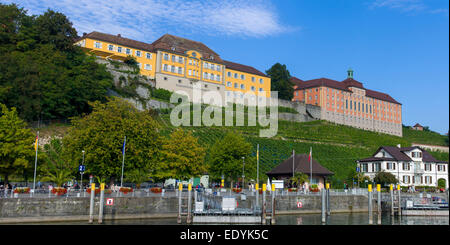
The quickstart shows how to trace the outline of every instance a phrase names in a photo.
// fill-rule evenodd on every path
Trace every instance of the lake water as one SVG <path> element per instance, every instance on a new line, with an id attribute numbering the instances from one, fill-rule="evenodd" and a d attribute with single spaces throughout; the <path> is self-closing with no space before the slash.
<path id="1" fill-rule="evenodd" d="M 449 216 L 402 216 L 401 219 L 396 216 L 392 218 L 389 214 L 383 214 L 381 221 L 382 225 L 449 225 Z M 327 218 L 326 225 L 368 225 L 368 213 L 340 213 L 338 214 L 333 214 Z M 321 220 L 321 214 L 302 214 L 300 215 L 278 215 L 276 221 L 276 225 L 322 225 Z M 176 218 L 172 219 L 143 219 L 121 220 L 105 220 L 103 225 L 177 225 Z M 78 221 L 76 222 L 60 222 L 30 223 L 26 224 L 61 225 L 87 225 L 88 221 Z M 374 224 L 377 224 L 377 216 L 374 214 L 373 219 Z M 96 220 L 94 222 L 95 225 Z"/>

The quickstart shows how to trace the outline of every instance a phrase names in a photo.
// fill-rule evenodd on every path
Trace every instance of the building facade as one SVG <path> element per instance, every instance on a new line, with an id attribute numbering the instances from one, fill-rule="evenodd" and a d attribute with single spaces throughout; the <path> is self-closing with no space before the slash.
<path id="1" fill-rule="evenodd" d="M 402 105 L 387 94 L 367 89 L 363 87 L 362 83 L 353 79 L 353 72 L 350 68 L 348 72 L 348 78 L 341 82 L 325 78 L 303 81 L 292 76 L 291 81 L 294 85 L 294 92 L 293 101 L 301 101 L 307 104 L 315 105 L 321 107 L 322 111 L 321 119 L 366 130 L 390 134 L 402 137 Z"/>
<path id="2" fill-rule="evenodd" d="M 262 97 L 270 98 L 270 78 L 263 73 L 252 67 L 224 60 L 215 52 L 202 43 L 167 34 L 164 35 L 152 43 L 145 43 L 122 37 L 98 32 L 92 32 L 81 37 L 74 43 L 87 52 L 103 59 L 118 60 L 124 61 L 129 56 L 134 57 L 138 63 L 141 75 L 147 76 L 155 81 L 156 88 L 161 88 L 176 92 L 182 91 L 188 94 L 191 99 L 194 86 L 200 88 L 201 92 L 217 92 L 224 99 L 226 95 L 230 98 L 244 98 L 244 94 L 250 92 L 255 98 Z"/>
<path id="3" fill-rule="evenodd" d="M 394 175 L 402 186 L 438 186 L 439 180 L 444 181 L 447 189 L 448 187 L 448 163 L 443 161 L 438 161 L 426 151 L 418 147 L 400 147 L 382 146 L 372 155 L 374 156 L 364 159 L 358 160 L 357 164 L 361 172 L 373 180 L 376 174 L 381 171 L 388 172 Z"/>

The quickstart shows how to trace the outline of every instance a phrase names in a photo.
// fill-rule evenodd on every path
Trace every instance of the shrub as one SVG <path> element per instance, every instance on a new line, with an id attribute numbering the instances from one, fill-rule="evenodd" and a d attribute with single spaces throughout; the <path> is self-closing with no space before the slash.
<path id="1" fill-rule="evenodd" d="M 133 192 L 133 189 L 129 187 L 121 187 L 119 190 L 119 191 L 125 193 L 123 194 L 127 194 L 129 192 Z"/>
<path id="2" fill-rule="evenodd" d="M 30 192 L 30 188 L 28 187 L 18 187 L 14 189 L 14 193 L 23 194 L 28 194 Z"/>
<path id="3" fill-rule="evenodd" d="M 158 187 L 152 187 L 154 188 L 150 188 L 150 191 L 154 193 L 161 193 L 162 192 L 162 188 Z"/>
<path id="4" fill-rule="evenodd" d="M 165 89 L 159 88 L 157 89 L 155 89 L 151 92 L 152 96 L 152 97 L 166 101 L 170 101 L 171 95 L 172 97 L 173 92 L 170 91 Z"/>
<path id="5" fill-rule="evenodd" d="M 242 190 L 242 188 L 232 188 L 233 192 L 238 193 L 240 193 Z"/>
<path id="6" fill-rule="evenodd" d="M 67 189 L 62 187 L 56 187 L 52 189 L 52 193 L 58 195 L 63 195 L 67 193 Z"/>

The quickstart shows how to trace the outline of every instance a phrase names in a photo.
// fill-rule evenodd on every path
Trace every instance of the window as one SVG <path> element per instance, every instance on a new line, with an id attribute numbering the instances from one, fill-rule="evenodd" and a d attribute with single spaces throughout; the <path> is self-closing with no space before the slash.
<path id="1" fill-rule="evenodd" d="M 234 88 L 238 88 L 238 84 L 236 83 L 234 83 Z"/>
<path id="2" fill-rule="evenodd" d="M 117 47 L 117 52 L 122 53 L 122 47 Z"/>
<path id="3" fill-rule="evenodd" d="M 425 167 L 425 171 L 432 171 L 432 169 L 431 164 L 425 164 L 424 167 Z"/>
<path id="4" fill-rule="evenodd" d="M 176 56 L 174 55 L 172 55 L 172 57 L 171 61 L 174 62 L 176 61 Z"/>
<path id="5" fill-rule="evenodd" d="M 182 74 L 183 69 L 181 68 L 183 67 L 178 67 L 178 74 Z"/>
<path id="6" fill-rule="evenodd" d="M 148 70 L 152 70 L 152 65 L 148 64 L 145 64 L 145 69 Z"/>
<path id="7" fill-rule="evenodd" d="M 175 73 L 175 66 L 171 66 L 171 72 L 174 73 Z"/>
<path id="8" fill-rule="evenodd" d="M 189 69 L 188 71 L 188 75 L 191 76 L 192 74 L 192 70 Z"/>
<path id="9" fill-rule="evenodd" d="M 227 76 L 229 77 L 233 76 L 231 74 L 231 72 L 227 72 Z"/>
<path id="10" fill-rule="evenodd" d="M 211 69 L 214 70 L 215 70 L 215 65 L 213 64 L 211 64 Z"/>
<path id="11" fill-rule="evenodd" d="M 221 71 L 221 66 L 219 65 L 217 65 L 216 68 L 217 71 Z"/>
<path id="12" fill-rule="evenodd" d="M 136 56 L 141 57 L 141 51 L 137 50 L 136 49 L 135 54 Z"/>
<path id="13" fill-rule="evenodd" d="M 108 50 L 111 51 L 115 50 L 114 49 L 114 46 L 110 44 L 108 46 Z"/>
<path id="14" fill-rule="evenodd" d="M 362 165 L 361 163 L 361 171 L 364 172 L 368 172 L 368 164 L 367 163 L 363 163 Z"/>
<path id="15" fill-rule="evenodd" d="M 138 67 L 141 69 L 142 68 L 142 64 L 141 63 L 137 63 Z"/>
<path id="16" fill-rule="evenodd" d="M 240 78 L 242 79 L 240 80 L 245 80 L 245 75 L 241 74 Z"/>
<path id="17" fill-rule="evenodd" d="M 298 96 L 298 91 L 296 91 L 296 96 Z"/>
<path id="18" fill-rule="evenodd" d="M 402 164 L 403 170 L 405 170 L 409 171 L 410 169 L 410 164 L 408 163 L 404 163 Z"/>
<path id="19" fill-rule="evenodd" d="M 168 71 L 168 65 L 166 64 L 163 65 L 163 70 L 166 71 Z"/>
<path id="20" fill-rule="evenodd" d="M 193 60 L 189 59 L 189 65 L 192 65 L 192 61 Z"/>
<path id="21" fill-rule="evenodd" d="M 216 75 L 216 77 L 217 81 L 221 81 L 221 79 L 220 75 Z"/>
<path id="22" fill-rule="evenodd" d="M 381 169 L 381 163 L 375 163 L 373 164 L 374 168 L 374 172 L 379 172 Z"/>
<path id="23" fill-rule="evenodd" d="M 169 60 L 169 55 L 168 54 L 164 54 L 164 60 Z"/>
<path id="24" fill-rule="evenodd" d="M 102 47 L 102 43 L 100 42 L 94 42 L 94 47 L 97 48 L 101 49 Z"/>
<path id="25" fill-rule="evenodd" d="M 255 91 L 255 87 L 253 86 L 251 86 L 251 90 L 254 91 Z"/>
<path id="26" fill-rule="evenodd" d="M 261 88 L 259 88 L 259 92 L 263 92 L 263 89 Z"/>
<path id="27" fill-rule="evenodd" d="M 203 77 L 203 79 L 207 79 L 208 73 L 204 72 Z"/>
<path id="28" fill-rule="evenodd" d="M 238 79 L 236 78 L 238 78 L 238 74 L 236 73 L 234 73 L 234 78 Z"/>
<path id="29" fill-rule="evenodd" d="M 127 48 L 126 49 L 126 54 L 131 54 L 131 49 Z"/>
<path id="30" fill-rule="evenodd" d="M 227 82 L 227 87 L 231 87 L 232 85 L 232 83 L 231 82 Z"/>
<path id="31" fill-rule="evenodd" d="M 152 59 L 152 54 L 150 53 L 146 53 L 146 58 L 148 59 Z"/>
<path id="32" fill-rule="evenodd" d="M 260 85 L 261 84 L 263 84 L 263 79 L 261 77 L 259 80 Z"/>
<path id="33" fill-rule="evenodd" d="M 255 82 L 255 77 L 251 77 L 251 81 L 254 82 Z"/>
<path id="34" fill-rule="evenodd" d="M 245 89 L 245 85 L 243 84 L 241 84 L 240 87 L 241 89 Z"/>
<path id="35" fill-rule="evenodd" d="M 208 63 L 206 62 L 202 63 L 204 64 L 204 68 L 207 68 L 208 67 Z"/>
<path id="36" fill-rule="evenodd" d="M 179 64 L 180 63 L 183 63 L 183 57 L 180 56 L 178 59 Z"/>

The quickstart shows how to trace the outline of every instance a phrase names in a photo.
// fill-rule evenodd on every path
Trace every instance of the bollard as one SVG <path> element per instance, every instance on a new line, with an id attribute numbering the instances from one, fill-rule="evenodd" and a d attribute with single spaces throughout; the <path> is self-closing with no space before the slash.
<path id="1" fill-rule="evenodd" d="M 394 216 L 394 199 L 393 186 L 394 185 L 390 184 L 390 190 L 391 206 L 391 216 Z"/>
<path id="2" fill-rule="evenodd" d="M 187 224 L 190 224 L 192 220 L 191 213 L 191 209 L 192 189 L 192 185 L 190 184 L 188 184 L 188 202 L 187 219 Z"/>
<path id="3" fill-rule="evenodd" d="M 106 184 L 102 183 L 100 185 L 101 192 L 100 193 L 99 211 L 98 223 L 101 224 L 102 224 L 103 216 L 104 197 L 104 191 L 105 185 Z"/>
<path id="4" fill-rule="evenodd" d="M 382 212 L 381 205 L 381 185 L 379 184 L 377 184 L 377 207 L 378 221 L 378 225 L 381 225 L 381 210 Z"/>
<path id="5" fill-rule="evenodd" d="M 91 191 L 90 206 L 89 223 L 93 223 L 93 219 L 94 205 L 95 188 L 95 183 L 92 183 L 91 186 Z"/>
<path id="6" fill-rule="evenodd" d="M 181 224 L 181 214 L 182 208 L 181 210 L 182 206 L 181 208 L 182 202 L 182 189 L 183 187 L 181 183 L 179 183 L 178 194 L 179 199 L 178 202 L 178 206 L 179 206 L 178 210 L 178 214 L 177 223 L 180 224 Z"/>
<path id="7" fill-rule="evenodd" d="M 326 206 L 326 190 L 322 189 L 321 192 L 322 195 L 321 196 L 322 201 L 321 210 L 321 215 L 323 225 L 325 222 L 326 224 L 326 210 L 325 212 Z"/>
<path id="8" fill-rule="evenodd" d="M 368 205 L 369 221 L 369 225 L 373 224 L 372 209 L 372 186 L 370 183 L 368 186 Z"/>
<path id="9" fill-rule="evenodd" d="M 266 184 L 263 184 L 262 187 L 262 195 L 263 193 L 262 202 L 262 215 L 263 213 L 262 223 L 263 225 L 266 224 Z"/>
<path id="10" fill-rule="evenodd" d="M 259 184 L 257 183 L 255 184 L 256 196 L 256 206 L 254 207 L 259 208 Z"/>
<path id="11" fill-rule="evenodd" d="M 271 220 L 271 224 L 274 225 L 276 221 L 275 220 L 275 195 L 276 193 L 275 188 L 275 184 L 272 184 L 271 188 L 272 192 L 272 211 Z"/>
<path id="12" fill-rule="evenodd" d="M 400 216 L 402 215 L 401 212 L 402 214 L 401 209 L 401 189 L 400 185 L 397 185 L 398 195 L 398 215 Z"/>
<path id="13" fill-rule="evenodd" d="M 330 184 L 328 183 L 326 183 L 326 207 L 327 215 L 328 217 L 331 213 L 330 202 L 330 189 L 329 191 Z"/>

